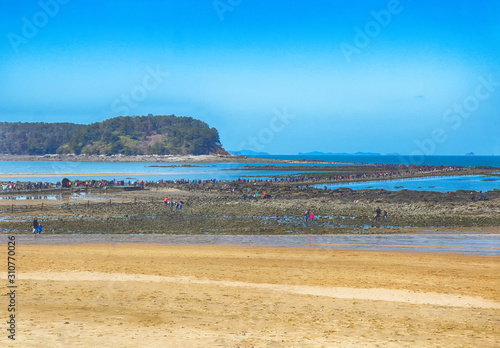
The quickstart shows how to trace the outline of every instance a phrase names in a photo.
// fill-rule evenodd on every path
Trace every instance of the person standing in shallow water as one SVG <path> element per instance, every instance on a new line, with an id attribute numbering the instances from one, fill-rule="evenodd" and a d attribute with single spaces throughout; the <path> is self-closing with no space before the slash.
<path id="1" fill-rule="evenodd" d="M 37 217 L 35 217 L 33 221 L 33 234 L 37 234 L 38 232 L 39 223 L 38 222 Z"/>

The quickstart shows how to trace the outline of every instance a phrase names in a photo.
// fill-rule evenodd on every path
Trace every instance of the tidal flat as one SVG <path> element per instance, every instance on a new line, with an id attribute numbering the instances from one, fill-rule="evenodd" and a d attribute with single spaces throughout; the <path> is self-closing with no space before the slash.
<path id="1" fill-rule="evenodd" d="M 201 184 L 148 184 L 143 190 L 127 191 L 122 187 L 65 189 L 3 194 L 0 200 L 0 232 L 31 233 L 31 220 L 36 216 L 43 224 L 45 233 L 155 233 L 178 234 L 285 234 L 290 233 L 309 234 L 361 233 L 365 234 L 413 232 L 419 229 L 496 229 L 500 224 L 500 190 L 485 192 L 486 200 L 471 199 L 484 195 L 461 190 L 454 192 L 413 191 L 407 190 L 394 191 L 371 189 L 354 190 L 347 188 L 328 190 L 286 182 L 212 182 Z M 168 206 L 163 202 L 166 196 L 170 202 L 183 202 L 182 209 Z M 379 221 L 374 221 L 374 213 L 378 207 L 383 212 Z M 306 222 L 305 215 L 306 209 L 314 214 L 314 219 Z M 385 210 L 388 218 L 382 217 Z"/>

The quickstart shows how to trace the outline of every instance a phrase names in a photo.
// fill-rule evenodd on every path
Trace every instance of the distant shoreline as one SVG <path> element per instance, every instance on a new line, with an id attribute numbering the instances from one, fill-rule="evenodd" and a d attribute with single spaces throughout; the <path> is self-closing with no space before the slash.
<path id="1" fill-rule="evenodd" d="M 134 156 L 116 155 L 39 155 L 5 155 L 0 155 L 0 161 L 57 161 L 80 162 L 117 162 L 130 163 L 134 162 L 145 163 L 278 163 L 304 163 L 309 162 L 314 163 L 337 164 L 353 164 L 346 162 L 310 160 L 291 160 L 285 159 L 263 158 L 229 155 L 138 155 Z"/>

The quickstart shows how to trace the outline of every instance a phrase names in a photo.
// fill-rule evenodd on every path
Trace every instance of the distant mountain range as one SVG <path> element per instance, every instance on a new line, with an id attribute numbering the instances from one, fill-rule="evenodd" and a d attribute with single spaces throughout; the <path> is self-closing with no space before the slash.
<path id="1" fill-rule="evenodd" d="M 300 153 L 297 155 L 318 156 L 323 156 L 327 155 L 329 156 L 336 155 L 334 156 L 349 155 L 354 155 L 373 156 L 381 156 L 381 154 L 379 153 L 360 152 L 352 153 L 344 153 L 346 152 L 340 153 L 333 153 L 331 152 L 327 153 L 315 151 L 314 152 Z M 390 154 L 393 155 L 400 155 L 398 154 Z"/>
<path id="2" fill-rule="evenodd" d="M 368 152 L 364 152 L 348 153 L 344 152 L 340 153 L 326 152 L 315 151 L 311 152 L 300 152 L 296 155 L 301 156 L 409 156 L 407 155 L 402 155 L 399 153 L 389 153 L 385 154 Z M 240 150 L 238 151 L 228 151 L 230 154 L 238 156 L 270 156 L 270 154 L 265 152 L 258 152 L 250 150 Z M 467 156 L 475 156 L 475 152 L 471 152 L 464 154 Z"/>
<path id="3" fill-rule="evenodd" d="M 257 152 L 250 150 L 240 150 L 238 151 L 227 151 L 231 154 L 237 156 L 247 156 L 264 155 L 269 155 L 269 153 L 263 152 Z"/>
<path id="4" fill-rule="evenodd" d="M 328 153 L 317 151 L 309 152 L 304 153 L 300 152 L 297 154 L 300 156 L 354 156 L 352 155 L 359 156 L 383 156 L 379 153 L 364 152 L 348 153 L 336 153 L 328 152 Z M 264 156 L 268 156 L 271 154 L 264 152 L 258 152 L 250 150 L 241 150 L 237 151 L 228 151 L 230 154 L 238 156 L 257 156 L 255 155 Z M 389 156 L 400 156 L 400 153 L 391 153 L 385 155 Z"/>

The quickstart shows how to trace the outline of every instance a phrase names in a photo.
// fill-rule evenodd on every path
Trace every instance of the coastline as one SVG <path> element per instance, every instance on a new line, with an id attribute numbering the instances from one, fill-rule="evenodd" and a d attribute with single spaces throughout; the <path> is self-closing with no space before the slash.
<path id="1" fill-rule="evenodd" d="M 243 160 L 245 158 L 241 156 L 223 155 L 204 155 L 196 156 L 192 155 L 185 156 L 163 155 L 141 155 L 135 156 L 113 155 L 77 155 L 69 154 L 61 155 L 57 154 L 39 155 L 4 155 L 0 155 L 0 161 L 61 161 L 84 162 L 153 162 L 151 163 L 162 162 L 168 163 L 181 162 L 203 163 L 212 162 L 223 162 Z"/>
<path id="2" fill-rule="evenodd" d="M 275 235 L 298 234 L 302 235 L 315 234 L 321 235 L 349 233 L 353 234 L 406 233 L 419 229 L 468 231 L 472 228 L 495 228 L 500 225 L 500 190 L 487 192 L 487 200 L 474 201 L 469 191 L 446 193 L 426 191 L 385 191 L 370 189 L 351 190 L 347 189 L 329 190 L 302 187 L 285 183 L 265 187 L 266 182 L 252 183 L 240 183 L 237 191 L 226 183 L 198 183 L 156 185 L 150 184 L 144 189 L 129 191 L 124 187 L 116 186 L 105 189 L 99 188 L 50 189 L 42 190 L 7 192 L 0 196 L 0 211 L 5 217 L 0 220 L 0 231 L 11 233 L 25 233 L 35 215 L 44 220 L 44 234 L 92 233 L 115 234 L 196 234 L 201 235 L 248 234 Z M 388 219 L 373 220 L 373 215 L 378 206 L 388 212 Z M 172 202 L 183 202 L 182 210 L 164 203 L 165 196 Z M 316 216 L 314 221 L 305 221 L 304 213 L 309 208 Z M 263 193 L 267 191 L 269 198 L 264 200 Z M 246 194 L 246 199 L 242 200 L 242 194 Z"/>
<path id="3" fill-rule="evenodd" d="M 303 161 L 293 160 L 275 159 L 250 157 L 230 155 L 188 155 L 184 156 L 170 155 L 139 155 L 135 156 L 115 155 L 61 155 L 11 155 L 1 154 L 0 161 L 58 161 L 81 162 L 137 162 L 141 163 L 145 162 L 156 163 L 278 163 L 305 163 L 303 162 L 317 163 L 344 164 L 344 162 L 314 161 L 309 160 Z"/>
<path id="4" fill-rule="evenodd" d="M 495 169 L 484 167 L 475 168 L 461 167 L 424 166 L 420 168 L 401 167 L 390 165 L 333 167 L 316 165 L 311 166 L 291 164 L 285 170 L 294 170 L 296 177 L 290 180 L 282 173 L 274 180 L 190 180 L 146 181 L 142 184 L 117 185 L 113 182 L 98 181 L 104 177 L 115 177 L 116 173 L 0 174 L 0 181 L 4 185 L 0 200 L 0 211 L 8 216 L 0 220 L 0 231 L 23 233 L 30 218 L 37 216 L 45 218 L 47 233 L 59 234 L 76 233 L 90 234 L 95 233 L 113 234 L 154 233 L 169 235 L 193 233 L 213 235 L 260 234 L 278 235 L 295 234 L 345 234 L 408 233 L 419 228 L 431 229 L 486 228 L 499 226 L 500 190 L 483 191 L 461 190 L 445 192 L 420 190 L 392 190 L 369 188 L 355 189 L 341 186 L 345 183 L 399 180 L 418 178 L 480 174 L 491 174 Z M 78 182 L 71 188 L 56 187 L 53 183 L 27 183 L 36 176 L 59 178 L 92 177 L 97 182 Z M 124 177 L 141 180 L 143 165 L 132 166 L 134 173 L 119 173 Z M 388 211 L 389 219 L 374 219 L 374 210 Z M 183 202 L 183 210 L 164 203 L 165 196 L 172 202 Z M 312 223 L 303 217 L 306 210 L 313 212 L 316 217 Z M 165 158 L 176 162 L 180 157 L 166 156 L 153 156 L 159 161 Z M 284 170 L 278 165 L 262 165 L 269 170 Z M 322 169 L 322 172 L 301 173 L 302 169 Z M 239 165 L 248 169 L 248 174 L 260 166 Z M 214 156 L 195 157 L 199 160 L 213 160 Z M 4 179 L 22 178 L 14 184 Z M 325 189 L 328 183 L 336 184 L 330 189 Z M 227 161 L 239 156 L 225 156 Z M 143 161 L 150 157 L 140 156 Z M 120 160 L 131 160 L 122 156 Z M 181 157 L 186 160 L 193 157 Z M 254 161 L 245 157 L 245 161 Z"/>

